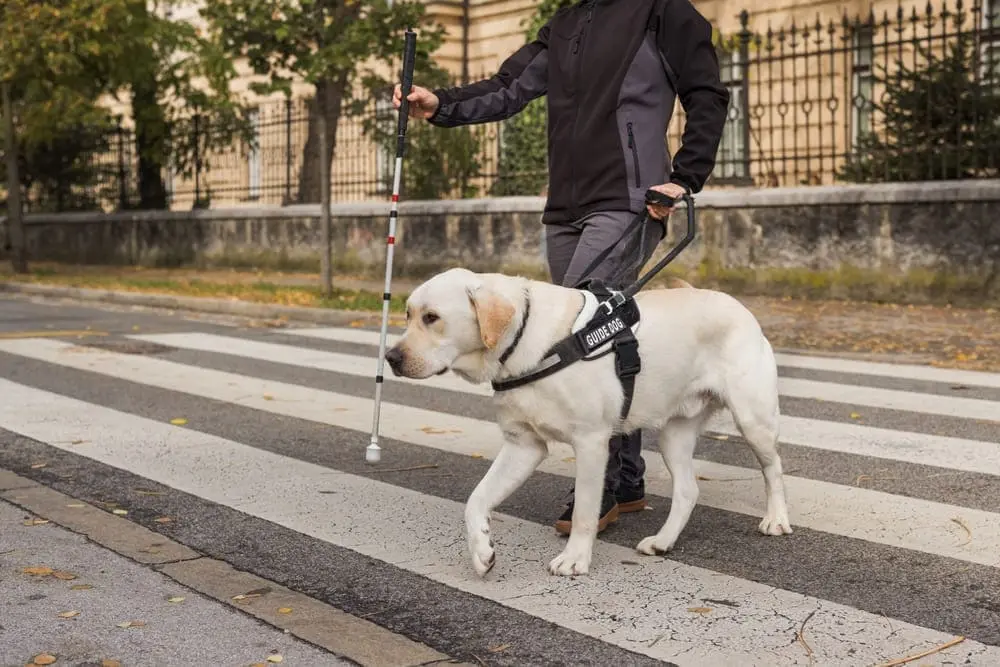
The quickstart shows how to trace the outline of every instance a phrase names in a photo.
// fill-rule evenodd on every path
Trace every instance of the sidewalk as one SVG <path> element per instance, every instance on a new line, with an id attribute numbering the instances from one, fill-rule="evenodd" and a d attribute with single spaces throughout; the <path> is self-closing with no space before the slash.
<path id="1" fill-rule="evenodd" d="M 132 522 L 0 468 L 0 666 L 9 667 L 44 664 L 111 667 L 211 665 L 221 667 L 257 667 L 280 664 L 322 667 L 348 665 L 417 665 L 432 661 L 449 662 L 446 656 L 382 628 L 201 554 Z"/>
<path id="2" fill-rule="evenodd" d="M 994 309 L 953 308 L 948 306 L 883 304 L 860 302 L 735 295 L 755 314 L 776 349 L 974 370 L 1000 371 L 1000 314 Z M 334 276 L 335 296 L 324 300 L 318 294 L 319 276 L 315 274 L 232 270 L 142 269 L 103 267 L 44 267 L 41 274 L 7 283 L 15 288 L 25 281 L 33 291 L 50 289 L 52 296 L 67 296 L 67 286 L 107 290 L 126 297 L 115 297 L 117 303 L 127 303 L 131 293 L 134 305 L 184 308 L 182 297 L 214 297 L 220 301 L 212 306 L 206 298 L 199 299 L 199 310 L 242 315 L 264 319 L 301 320 L 330 325 L 335 312 L 342 312 L 344 322 L 359 325 L 378 324 L 383 281 L 350 276 Z M 393 279 L 394 325 L 399 326 L 402 299 L 416 286 L 415 281 Z M 179 295 L 174 302 L 164 298 L 161 303 L 142 303 L 141 295 Z M 11 277 L 0 274 L 0 287 Z"/>

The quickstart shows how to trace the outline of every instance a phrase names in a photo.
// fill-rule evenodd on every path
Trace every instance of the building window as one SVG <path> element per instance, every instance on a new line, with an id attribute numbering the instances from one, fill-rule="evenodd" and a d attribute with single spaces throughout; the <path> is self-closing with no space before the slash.
<path id="1" fill-rule="evenodd" d="M 260 150 L 260 114 L 259 109 L 253 109 L 248 112 L 248 117 L 252 135 L 252 140 L 248 148 L 247 160 L 248 174 L 248 195 L 250 199 L 255 200 L 260 198 L 261 190 L 261 174 L 262 168 Z"/>
<path id="2" fill-rule="evenodd" d="M 853 36 L 852 101 L 851 146 L 856 149 L 860 138 L 872 132 L 872 102 L 874 87 L 873 62 L 874 58 L 873 35 L 873 26 L 867 25 L 858 28 Z"/>
<path id="3" fill-rule="evenodd" d="M 394 171 L 395 145 L 394 141 L 396 129 L 397 113 L 392 104 L 391 91 L 380 95 L 376 99 L 375 118 L 378 128 L 375 134 L 377 140 L 375 172 L 377 194 L 385 194 L 391 191 Z"/>
<path id="4" fill-rule="evenodd" d="M 745 109 L 749 107 L 745 98 L 747 92 L 746 83 L 743 79 L 743 70 L 740 52 L 735 50 L 719 52 L 721 80 L 730 93 L 730 104 L 718 151 L 717 166 L 713 176 L 718 179 L 745 179 L 749 177 L 748 168 L 748 146 L 746 141 L 749 119 L 745 117 Z"/>

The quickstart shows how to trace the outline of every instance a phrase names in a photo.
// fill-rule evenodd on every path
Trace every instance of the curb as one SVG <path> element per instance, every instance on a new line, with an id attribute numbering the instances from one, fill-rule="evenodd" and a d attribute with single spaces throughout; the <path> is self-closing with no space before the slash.
<path id="1" fill-rule="evenodd" d="M 206 597 L 293 635 L 306 642 L 363 667 L 417 667 L 433 664 L 473 667 L 412 639 L 308 596 L 252 574 L 235 569 L 227 562 L 210 557 L 130 520 L 110 513 L 4 468 L 0 468 L 0 499 L 77 534 L 102 547 L 149 568 Z M 243 593 L 267 589 L 265 597 L 247 599 Z M 286 606 L 293 614 L 278 611 Z"/>
<path id="2" fill-rule="evenodd" d="M 94 302 L 130 306 L 138 306 L 174 310 L 184 310 L 205 313 L 230 315 L 262 319 L 275 319 L 280 318 L 326 325 L 342 325 L 352 320 L 378 318 L 380 313 L 372 311 L 341 310 L 249 302 L 236 299 L 227 299 L 94 289 L 11 282 L 0 282 L 0 293 L 7 293 L 72 299 L 85 302 Z"/>

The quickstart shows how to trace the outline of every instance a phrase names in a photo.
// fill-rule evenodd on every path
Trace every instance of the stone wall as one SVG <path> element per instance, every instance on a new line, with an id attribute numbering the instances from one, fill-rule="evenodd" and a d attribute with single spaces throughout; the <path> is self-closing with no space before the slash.
<path id="1" fill-rule="evenodd" d="M 808 287 L 809 275 L 852 272 L 876 283 L 888 276 L 920 276 L 926 283 L 1000 293 L 1000 181 L 985 181 L 707 191 L 697 196 L 698 237 L 676 262 L 675 272 L 696 272 L 701 279 L 736 281 L 748 289 L 774 281 L 776 275 Z M 163 266 L 254 266 L 289 269 L 318 267 L 319 206 L 293 206 L 164 212 L 131 212 L 106 215 L 88 214 L 31 215 L 25 220 L 31 260 L 92 264 L 133 264 Z M 401 203 L 394 275 L 420 278 L 449 266 L 545 275 L 543 228 L 539 220 L 544 201 L 534 197 Z M 388 207 L 386 202 L 333 205 L 334 262 L 337 269 L 376 276 L 383 273 Z M 685 216 L 681 209 L 671 218 L 668 235 L 658 252 L 665 252 L 684 232 Z"/>

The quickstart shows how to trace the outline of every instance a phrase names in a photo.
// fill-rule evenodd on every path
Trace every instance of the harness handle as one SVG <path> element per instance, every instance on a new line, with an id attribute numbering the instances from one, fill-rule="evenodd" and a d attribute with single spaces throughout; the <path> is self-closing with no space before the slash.
<path id="1" fill-rule="evenodd" d="M 687 228 L 685 236 L 656 265 L 634 283 L 621 291 L 622 301 L 633 296 L 640 291 L 645 284 L 666 267 L 682 251 L 694 240 L 696 233 L 696 212 L 693 198 L 690 193 L 685 193 L 682 197 L 685 203 L 687 219 Z M 653 190 L 648 190 L 646 194 L 647 201 L 650 201 L 652 192 L 656 198 L 663 198 L 659 201 L 650 202 L 667 205 L 673 205 L 676 200 Z"/>

